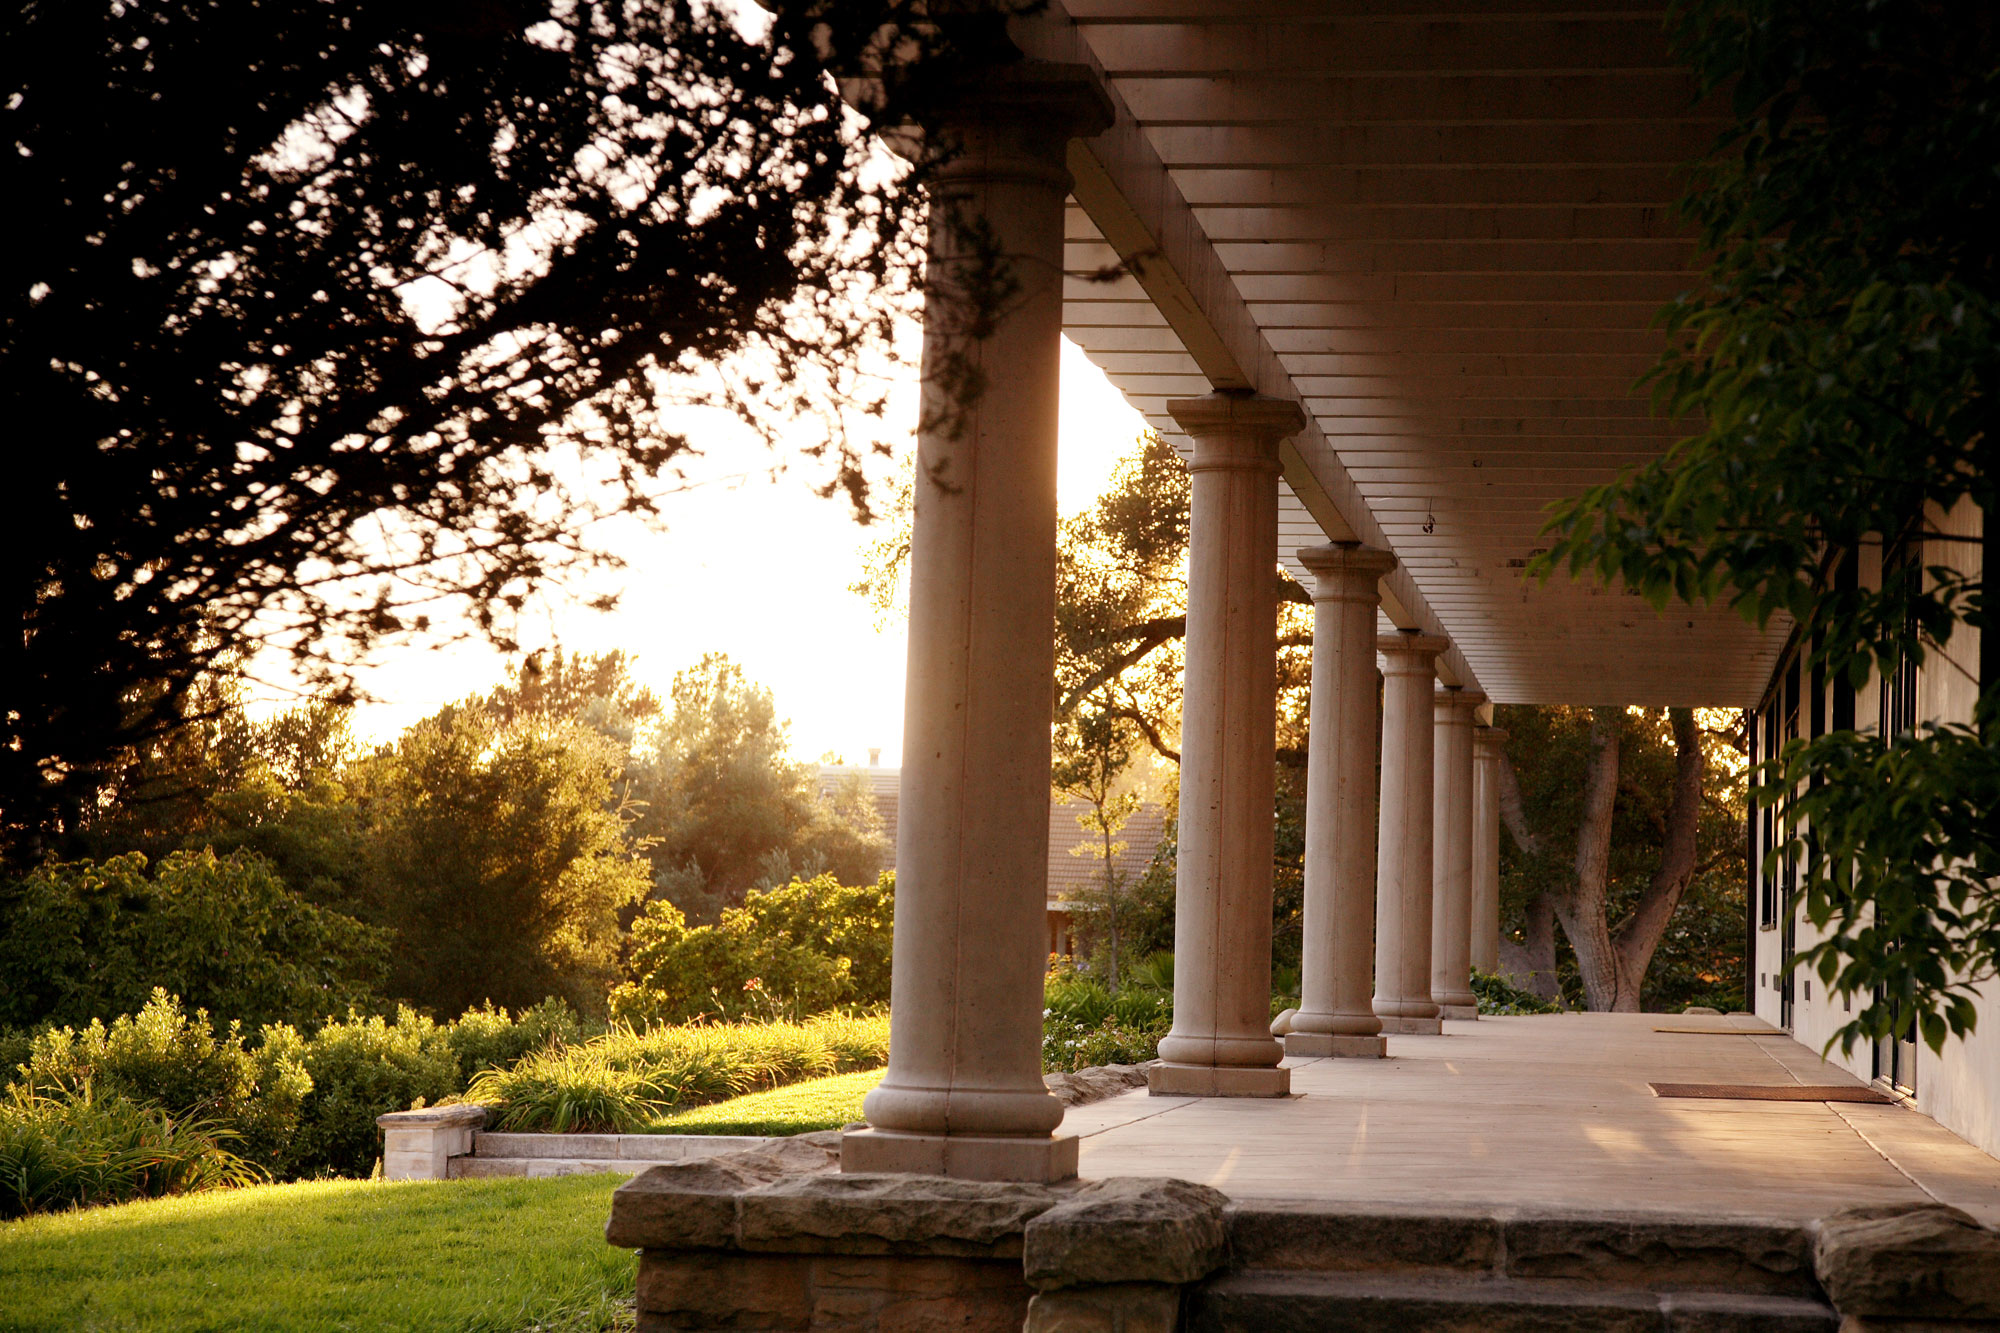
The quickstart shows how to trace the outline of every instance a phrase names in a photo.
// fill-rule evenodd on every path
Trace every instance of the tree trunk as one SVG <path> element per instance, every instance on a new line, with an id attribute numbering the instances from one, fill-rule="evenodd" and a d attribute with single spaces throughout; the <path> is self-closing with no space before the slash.
<path id="1" fill-rule="evenodd" d="M 1635 987 L 1628 996 L 1621 988 L 1618 957 L 1606 919 L 1610 842 L 1619 778 L 1623 709 L 1605 707 L 1593 709 L 1590 736 L 1593 750 L 1585 773 L 1583 808 L 1579 825 L 1572 884 L 1553 906 L 1576 956 L 1589 1010 L 1637 1012 L 1639 996 Z"/>
<path id="2" fill-rule="evenodd" d="M 1518 944 L 1504 936 L 1499 943 L 1499 971 L 1516 987 L 1546 1000 L 1561 1000 L 1556 960 L 1553 904 L 1546 893 L 1536 893 L 1524 906 L 1523 942 Z M 1498 765 L 1500 815 L 1510 837 L 1523 854 L 1532 858 L 1541 855 L 1540 841 L 1527 824 L 1517 778 L 1510 759 L 1502 752 Z"/>
<path id="3" fill-rule="evenodd" d="M 1662 858 L 1640 900 L 1629 915 L 1609 932 L 1618 964 L 1621 998 L 1628 990 L 1633 998 L 1630 1008 L 1638 1009 L 1638 997 L 1655 951 L 1696 869 L 1705 759 L 1692 709 L 1676 708 L 1669 711 L 1676 747 L 1676 768 L 1673 798 L 1667 815 Z"/>

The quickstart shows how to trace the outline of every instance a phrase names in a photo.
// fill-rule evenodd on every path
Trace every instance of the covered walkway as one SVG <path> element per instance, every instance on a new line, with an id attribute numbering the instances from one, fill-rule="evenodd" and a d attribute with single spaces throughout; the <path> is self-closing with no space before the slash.
<path id="1" fill-rule="evenodd" d="M 1750 1219 L 1801 1224 L 1851 1205 L 1943 1202 L 1961 1208 L 1989 1225 L 2000 1224 L 2000 1163 L 1925 1116 L 1900 1105 L 1673 1099 L 1655 1096 L 1649 1083 L 1864 1086 L 1757 1019 L 1563 1013 L 1446 1023 L 1445 1036 L 1400 1036 L 1387 1060 L 1290 1059 L 1292 1097 L 1278 1100 L 1147 1097 L 1144 1091 L 1070 1111 L 1060 1132 L 1081 1135 L 1080 1174 L 1086 1178 L 1165 1175 L 1213 1185 L 1240 1202 L 1287 1202 L 1313 1212 L 1354 1206 L 1373 1212 L 1643 1213 L 1703 1222 Z M 1703 1027 L 1769 1034 L 1756 1037 L 1659 1032 L 1670 1027 Z"/>

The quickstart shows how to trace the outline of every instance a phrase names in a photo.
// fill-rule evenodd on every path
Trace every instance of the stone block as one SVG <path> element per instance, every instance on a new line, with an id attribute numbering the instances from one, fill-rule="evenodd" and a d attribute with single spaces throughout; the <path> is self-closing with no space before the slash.
<path id="1" fill-rule="evenodd" d="M 383 1175 L 390 1180 L 449 1179 L 451 1159 L 471 1153 L 475 1132 L 484 1121 L 487 1109 L 481 1104 L 456 1104 L 403 1112 L 386 1113 L 376 1119 L 384 1134 Z"/>
<path id="2" fill-rule="evenodd" d="M 1159 1096 L 1245 1097 L 1284 1097 L 1290 1095 L 1290 1075 L 1287 1069 L 1271 1067 L 1186 1065 L 1162 1061 L 1148 1068 L 1149 1094 Z"/>
<path id="3" fill-rule="evenodd" d="M 1029 1305 L 1022 1333 L 1174 1333 L 1178 1327 L 1181 1299 L 1179 1286 L 1153 1283 L 1121 1283 L 1036 1293 Z"/>
<path id="4" fill-rule="evenodd" d="M 663 1250 L 718 1249 L 735 1243 L 737 1199 L 745 1193 L 780 1178 L 784 1170 L 773 1162 L 746 1153 L 653 1166 L 615 1191 L 606 1232 L 608 1243 L 628 1249 Z"/>
<path id="5" fill-rule="evenodd" d="M 743 1249 L 797 1253 L 932 1255 L 1018 1259 L 1027 1222 L 1056 1204 L 1065 1194 L 1040 1183 L 987 1181 L 912 1175 L 860 1175 L 843 1173 L 785 1177 L 742 1193 L 735 1200 L 737 1222 L 736 1243 Z"/>
<path id="6" fill-rule="evenodd" d="M 511 1158 L 609 1159 L 619 1157 L 619 1134 L 485 1133 L 474 1135 L 472 1150 L 480 1156 Z"/>
<path id="7" fill-rule="evenodd" d="M 635 1299 L 641 1329 L 676 1330 L 755 1330 L 759 1333 L 802 1332 L 813 1327 L 814 1297 L 811 1260 L 803 1256 L 767 1255 L 666 1254 L 647 1252 L 640 1262 Z"/>
<path id="8" fill-rule="evenodd" d="M 1815 1223 L 1813 1259 L 1819 1282 L 1841 1315 L 1866 1319 L 1871 1329 L 1877 1320 L 2000 1321 L 2000 1234 L 1982 1227 L 1966 1212 L 1942 1204 L 1863 1206 L 1833 1214 Z"/>
<path id="9" fill-rule="evenodd" d="M 827 1256 L 813 1260 L 813 1330 L 853 1330 L 858 1333 L 929 1333 L 940 1328 L 972 1333 L 1019 1333 L 1032 1295 L 1014 1262 L 960 1258 L 881 1256 L 861 1258 Z"/>
<path id="10" fill-rule="evenodd" d="M 1802 1297 L 1745 1294 L 1730 1292 L 1669 1292 L 1661 1298 L 1668 1333 L 1836 1333 L 1839 1317 L 1822 1301 Z"/>
<path id="11" fill-rule="evenodd" d="M 1223 1266 L 1228 1258 L 1227 1195 L 1206 1186 L 1169 1178 L 1122 1177 L 1087 1183 L 1066 1199 L 1026 1222 L 1023 1240 L 1023 1267 L 1027 1282 L 1041 1290 L 1119 1283 L 1184 1284 L 1202 1279 Z"/>
<path id="12" fill-rule="evenodd" d="M 1509 1217 L 1502 1225 L 1508 1277 L 1578 1279 L 1604 1284 L 1647 1285 L 1808 1296 L 1817 1294 L 1809 1234 L 1798 1226 L 1776 1223 L 1670 1220 L 1614 1214 L 1528 1216 Z"/>
<path id="13" fill-rule="evenodd" d="M 1440 1018 L 1464 1021 L 1478 1019 L 1479 1012 L 1476 1004 L 1448 1004 L 1440 1006 Z"/>
<path id="14" fill-rule="evenodd" d="M 1304 1210 L 1264 1205 L 1238 1205 L 1228 1217 L 1231 1250 L 1237 1266 L 1267 1270 L 1335 1272 L 1435 1270 L 1490 1274 L 1496 1271 L 1503 1255 L 1501 1221 L 1485 1213 L 1320 1204 Z"/>
<path id="15" fill-rule="evenodd" d="M 1387 1041 L 1383 1035 L 1363 1035 L 1291 1032 L 1283 1038 L 1286 1056 L 1293 1057 L 1382 1058 L 1387 1056 Z"/>
<path id="16" fill-rule="evenodd" d="M 866 1174 L 905 1173 L 944 1176 L 971 1181 L 1051 1183 L 1076 1177 L 1079 1145 L 1075 1135 L 1056 1135 L 1048 1138 L 909 1134 L 869 1128 L 841 1135 L 841 1169 L 845 1172 Z"/>

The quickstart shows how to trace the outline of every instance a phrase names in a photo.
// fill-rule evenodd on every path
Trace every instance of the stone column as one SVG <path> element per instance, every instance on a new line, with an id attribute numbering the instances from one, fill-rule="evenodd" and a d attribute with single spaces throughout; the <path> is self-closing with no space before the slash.
<path id="1" fill-rule="evenodd" d="M 1384 1033 L 1440 1033 L 1439 1008 L 1431 996 L 1433 753 L 1432 701 L 1435 658 L 1450 645 L 1443 637 L 1404 632 L 1379 637 L 1377 647 L 1385 660 L 1378 857 L 1374 1012 L 1382 1019 Z"/>
<path id="2" fill-rule="evenodd" d="M 1043 1181 L 1076 1174 L 1076 1139 L 1053 1137 L 1064 1111 L 1042 1084 L 1041 1059 L 1055 579 L 1058 377 L 1068 140 L 1109 126 L 1112 108 L 1092 74 L 1081 66 L 1025 62 L 961 84 L 955 108 L 927 130 L 953 154 L 931 179 L 932 212 L 911 579 L 889 1067 L 882 1083 L 864 1102 L 869 1129 L 842 1137 L 842 1169 Z M 1014 289 L 1000 312 L 964 310 L 969 270 L 985 270 L 996 258 Z M 984 394 L 968 403 L 961 395 L 968 374 L 985 378 Z"/>
<path id="3" fill-rule="evenodd" d="M 1433 821 L 1432 995 L 1446 1019 L 1477 1019 L 1477 1003 L 1470 987 L 1473 765 L 1472 748 L 1473 710 L 1484 702 L 1484 694 L 1452 686 L 1434 692 L 1435 759 Z"/>
<path id="4" fill-rule="evenodd" d="M 1472 826 L 1471 959 L 1472 967 L 1489 974 L 1498 972 L 1499 906 L 1499 765 L 1507 732 L 1493 727 L 1478 727 L 1473 736 L 1474 782 Z"/>
<path id="5" fill-rule="evenodd" d="M 1371 1004 L 1376 874 L 1376 764 L 1379 715 L 1375 660 L 1378 581 L 1397 564 L 1394 555 L 1349 542 L 1300 549 L 1297 557 L 1316 577 L 1305 824 L 1302 995 L 1283 1043 L 1288 1055 L 1383 1057 L 1387 1046 Z"/>
<path id="6" fill-rule="evenodd" d="M 1177 881 L 1174 1021 L 1148 1082 L 1155 1094 L 1276 1097 L 1289 1092 L 1289 1072 L 1278 1067 L 1284 1051 L 1269 1029 L 1274 777 L 1278 444 L 1303 426 L 1304 412 L 1291 401 L 1219 394 L 1168 403 L 1168 410 L 1193 439 Z"/>

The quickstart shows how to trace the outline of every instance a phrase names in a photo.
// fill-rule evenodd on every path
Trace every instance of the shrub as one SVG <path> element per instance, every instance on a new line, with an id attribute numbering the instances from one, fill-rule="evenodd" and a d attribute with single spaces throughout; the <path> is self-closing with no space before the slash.
<path id="1" fill-rule="evenodd" d="M 1164 1019 L 1146 1027 L 1127 1026 L 1113 1017 L 1091 1026 L 1056 1018 L 1044 1019 L 1043 1067 L 1049 1072 L 1067 1072 L 1105 1064 L 1134 1064 L 1157 1058 L 1159 1040 L 1169 1032 L 1170 1023 Z"/>
<path id="2" fill-rule="evenodd" d="M 136 852 L 102 861 L 51 862 L 0 889 L 0 1024 L 83 1023 L 104 1015 L 135 1012 L 157 987 L 179 996 L 188 1004 L 255 1025 L 265 1022 L 308 1022 L 330 1011 L 372 1002 L 386 959 L 385 935 L 350 918 L 312 904 L 290 891 L 262 858 L 244 851 L 221 857 L 204 850 L 167 855 L 148 875 L 147 859 Z"/>
<path id="3" fill-rule="evenodd" d="M 31 1056 L 33 1044 L 33 1032 L 0 1026 L 0 1087 L 16 1080 Z"/>
<path id="4" fill-rule="evenodd" d="M 345 1021 L 329 1023 L 303 1041 L 288 1029 L 267 1029 L 266 1043 L 297 1044 L 313 1089 L 303 1105 L 296 1135 L 278 1158 L 278 1167 L 287 1178 L 330 1175 L 369 1176 L 380 1151 L 380 1132 L 374 1122 L 379 1115 L 449 1099 L 465 1089 L 448 1030 L 405 1007 L 399 1009 L 394 1022 L 351 1013 Z"/>
<path id="5" fill-rule="evenodd" d="M 122 1096 L 99 1094 L 87 1084 L 67 1095 L 43 1095 L 16 1084 L 0 1102 L 0 1220 L 35 1213 L 247 1184 L 263 1179 L 263 1173 L 220 1146 L 227 1133 L 206 1122 L 173 1116 Z"/>
<path id="6" fill-rule="evenodd" d="M 587 1046 L 537 1052 L 522 1059 L 509 1069 L 487 1069 L 474 1080 L 469 1097 L 493 1105 L 495 1128 L 505 1131 L 529 1130 L 618 1133 L 634 1131 L 668 1108 L 672 1100 L 660 1080 L 645 1070 L 614 1067 L 601 1048 Z"/>
<path id="7" fill-rule="evenodd" d="M 689 1023 L 701 1019 L 798 1019 L 842 1005 L 874 1005 L 888 1001 L 893 913 L 893 875 L 886 874 L 874 886 L 845 887 L 828 874 L 748 896 L 743 907 L 724 910 L 720 925 L 689 928 L 680 909 L 662 899 L 649 903 L 633 929 L 631 980 L 612 991 L 609 1005 L 615 1020 L 632 1025 Z"/>
<path id="8" fill-rule="evenodd" d="M 236 1026 L 217 1035 L 203 1009 L 190 1016 L 177 999 L 157 988 L 137 1015 L 120 1015 L 108 1027 L 96 1019 L 81 1031 L 66 1027 L 48 1029 L 33 1037 L 20 1085 L 27 1091 L 77 1099 L 93 1088 L 97 1094 L 159 1109 L 168 1116 L 227 1126 L 239 1138 L 247 1156 L 267 1164 L 280 1155 L 298 1127 L 302 1106 L 313 1086 L 296 1043 L 280 1042 L 255 1051 L 247 1050 Z"/>
<path id="9" fill-rule="evenodd" d="M 1471 976 L 1471 986 L 1477 1001 L 1478 1012 L 1483 1015 L 1514 1015 L 1558 1013 L 1563 1009 L 1560 1004 L 1516 987 L 1506 977 L 1473 969 Z"/>
<path id="10" fill-rule="evenodd" d="M 1146 1028 L 1171 1019 L 1171 993 L 1127 984 L 1114 996 L 1099 980 L 1077 973 L 1065 965 L 1051 969 L 1045 982 L 1045 1017 L 1074 1025 L 1096 1028 L 1110 1018 L 1127 1027 Z"/>
<path id="11" fill-rule="evenodd" d="M 1101 1064 L 1136 1063 L 1156 1058 L 1158 1042 L 1172 1028 L 1171 955 L 1161 965 L 1158 954 L 1133 970 L 1156 978 L 1164 967 L 1168 990 L 1128 982 L 1115 996 L 1097 979 L 1078 973 L 1066 960 L 1053 965 L 1045 981 L 1043 1064 L 1048 1072 L 1066 1072 Z"/>
<path id="12" fill-rule="evenodd" d="M 506 1009 L 487 1004 L 467 1011 L 446 1030 L 448 1042 L 458 1063 L 461 1078 L 468 1082 L 483 1069 L 506 1067 L 532 1052 L 577 1041 L 582 1033 L 582 1022 L 574 1010 L 559 997 L 549 997 L 511 1017 Z"/>

